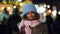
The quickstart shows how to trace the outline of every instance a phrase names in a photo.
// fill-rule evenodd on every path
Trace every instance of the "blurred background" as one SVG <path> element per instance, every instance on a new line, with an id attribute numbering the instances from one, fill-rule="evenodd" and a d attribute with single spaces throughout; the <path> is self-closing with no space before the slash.
<path id="1" fill-rule="evenodd" d="M 5 16 L 7 20 L 9 16 L 9 15 L 13 14 L 13 11 L 17 9 L 14 8 L 18 8 L 18 12 L 22 19 L 22 6 L 25 4 L 29 3 L 33 3 L 35 6 L 37 10 L 37 11 L 40 15 L 41 19 L 40 18 L 41 22 L 45 23 L 47 19 L 46 17 L 47 15 L 51 15 L 51 16 L 55 23 L 55 20 L 57 16 L 57 14 L 60 15 L 60 0 L 0 0 L 0 25 L 4 25 L 5 23 L 4 22 L 4 18 Z M 3 23 L 2 24 L 2 22 L 3 22 Z"/>
<path id="2" fill-rule="evenodd" d="M 24 4 L 31 3 L 35 4 L 35 6 L 37 10 L 38 13 L 40 14 L 44 12 L 50 13 L 53 14 L 54 17 L 56 15 L 53 13 L 56 13 L 60 11 L 60 3 L 59 5 L 60 1 L 59 3 L 60 0 L 0 0 L 0 11 L 1 13 L 4 9 L 5 7 L 10 15 L 11 13 L 12 15 L 13 8 L 17 8 L 15 7 L 18 6 L 20 12 L 23 12 L 21 10 L 23 9 L 21 9 Z"/>

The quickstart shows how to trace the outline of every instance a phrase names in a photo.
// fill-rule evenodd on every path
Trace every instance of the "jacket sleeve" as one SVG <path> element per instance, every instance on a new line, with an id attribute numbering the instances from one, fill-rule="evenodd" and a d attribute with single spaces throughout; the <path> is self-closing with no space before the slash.
<path id="1" fill-rule="evenodd" d="M 23 26 L 24 26 L 23 21 L 23 19 L 19 24 L 18 22 L 18 27 L 20 31 Z"/>

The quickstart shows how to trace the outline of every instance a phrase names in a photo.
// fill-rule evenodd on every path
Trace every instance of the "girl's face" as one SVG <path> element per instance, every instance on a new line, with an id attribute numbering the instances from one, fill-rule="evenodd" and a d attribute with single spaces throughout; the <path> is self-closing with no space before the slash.
<path id="1" fill-rule="evenodd" d="M 34 14 L 33 12 L 28 12 L 26 16 L 28 20 L 33 20 L 35 15 Z"/>

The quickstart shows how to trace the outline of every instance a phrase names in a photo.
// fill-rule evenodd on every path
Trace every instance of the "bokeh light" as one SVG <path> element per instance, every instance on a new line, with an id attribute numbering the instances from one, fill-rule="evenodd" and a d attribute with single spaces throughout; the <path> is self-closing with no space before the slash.
<path id="1" fill-rule="evenodd" d="M 9 5 L 8 10 L 10 10 L 10 6 Z"/>
<path id="2" fill-rule="evenodd" d="M 18 0 L 18 2 L 22 2 L 22 0 Z"/>
<path id="3" fill-rule="evenodd" d="M 2 7 L 2 10 L 4 10 L 4 7 Z"/>
<path id="4" fill-rule="evenodd" d="M 18 5 L 22 6 L 25 4 L 21 3 Z"/>
<path id="5" fill-rule="evenodd" d="M 46 4 L 44 4 L 44 7 L 46 7 Z"/>
<path id="6" fill-rule="evenodd" d="M 60 16 L 60 11 L 58 13 Z"/>
<path id="7" fill-rule="evenodd" d="M 52 14 L 54 15 L 52 16 L 56 16 L 57 12 L 56 10 L 53 10 Z"/>
<path id="8" fill-rule="evenodd" d="M 46 8 L 43 6 L 41 6 L 37 8 L 37 12 L 41 14 L 41 13 L 45 12 Z"/>
<path id="9" fill-rule="evenodd" d="M 16 8 L 16 6 L 12 7 L 15 8 Z"/>
<path id="10" fill-rule="evenodd" d="M 44 18 L 46 15 L 45 11 L 43 14 Z"/>
<path id="11" fill-rule="evenodd" d="M 47 5 L 47 8 L 50 8 L 50 5 Z"/>
<path id="12" fill-rule="evenodd" d="M 51 10 L 49 10 L 49 13 L 51 13 Z"/>
<path id="13" fill-rule="evenodd" d="M 35 5 L 36 8 L 38 8 L 38 5 Z"/>

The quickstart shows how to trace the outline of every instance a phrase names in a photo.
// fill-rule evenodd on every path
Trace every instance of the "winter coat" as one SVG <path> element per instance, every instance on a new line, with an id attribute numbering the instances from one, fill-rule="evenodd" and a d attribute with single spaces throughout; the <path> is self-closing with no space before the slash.
<path id="1" fill-rule="evenodd" d="M 57 14 L 57 15 L 54 25 L 54 30 L 55 34 L 60 34 L 60 15 Z"/>
<path id="2" fill-rule="evenodd" d="M 7 24 L 8 29 L 13 30 L 15 30 L 16 32 L 17 28 L 17 22 L 18 24 L 21 20 L 21 17 L 17 14 L 14 14 L 10 15 L 8 19 Z"/>
<path id="3" fill-rule="evenodd" d="M 41 26 L 40 21 L 39 20 L 35 20 L 31 21 L 25 20 L 24 19 L 19 23 L 21 24 L 18 24 L 19 31 L 21 31 L 21 28 L 24 27 L 25 33 L 26 34 L 42 34 L 40 33 L 41 31 L 39 30 L 43 29 L 41 30 L 44 30 L 45 27 L 45 25 L 42 25 Z M 33 12 L 31 11 L 36 12 L 37 12 L 36 8 L 35 8 L 34 4 L 28 4 L 30 3 L 26 4 L 22 7 L 22 14 L 23 16 L 29 12 Z M 41 27 L 41 29 L 40 29 L 40 25 Z M 44 26 L 44 28 L 42 27 L 43 26 Z M 37 26 L 38 24 L 38 28 Z M 46 28 L 47 28 L 47 27 L 46 26 Z M 46 30 L 45 29 L 45 31 L 46 31 Z"/>
<path id="4" fill-rule="evenodd" d="M 49 34 L 51 34 L 53 31 L 53 24 L 54 22 L 52 17 L 50 16 L 52 15 L 47 15 L 46 17 L 46 21 L 48 29 Z"/>
<path id="5" fill-rule="evenodd" d="M 52 15 L 47 15 L 46 17 L 46 21 L 47 25 L 50 25 L 54 22 L 52 17 L 50 16 Z"/>
<path id="6" fill-rule="evenodd" d="M 25 28 L 25 34 L 42 34 L 44 32 L 46 34 L 47 34 L 48 31 L 46 23 L 44 26 L 44 24 L 40 24 L 40 22 L 35 20 L 33 21 L 22 20 L 18 27 L 20 31 L 21 29 L 21 27 L 25 26 L 24 30 Z"/>
<path id="7" fill-rule="evenodd" d="M 46 24 L 40 24 L 32 28 L 32 34 L 48 34 L 48 29 Z"/>
<path id="8" fill-rule="evenodd" d="M 0 34 L 7 34 L 6 24 L 7 18 L 8 20 L 8 15 L 3 13 L 1 14 L 0 15 L 0 22 L 1 20 L 0 25 Z"/>
<path id="9" fill-rule="evenodd" d="M 20 31 L 22 27 L 25 26 L 24 31 L 25 29 L 25 34 L 31 34 L 32 32 L 31 33 L 31 28 L 29 27 L 34 27 L 39 24 L 41 23 L 37 21 L 39 20 L 30 21 L 26 20 L 22 20 L 18 27 Z"/>
<path id="10" fill-rule="evenodd" d="M 2 21 L 5 16 L 6 20 L 8 17 L 8 15 L 3 13 L 1 14 L 0 15 L 0 21 Z"/>

